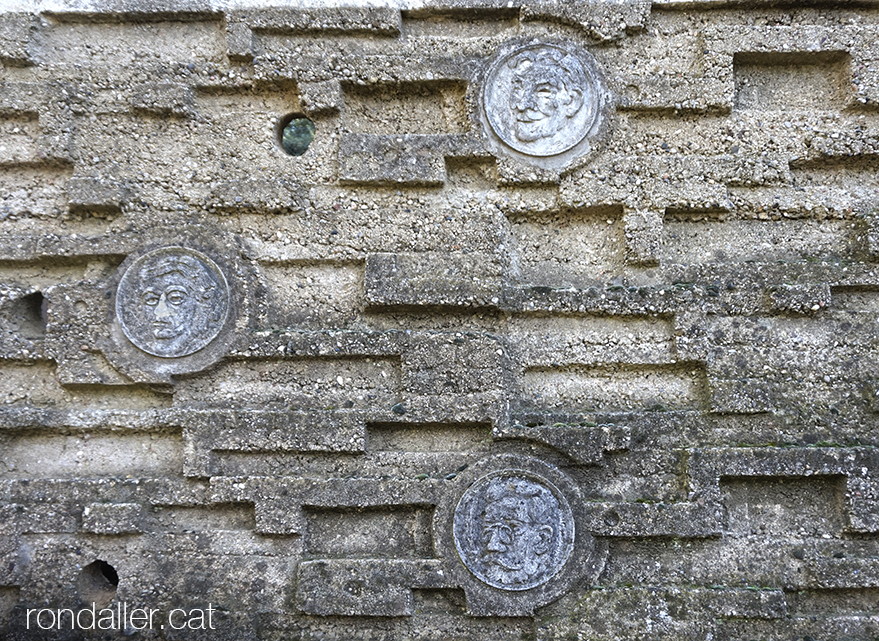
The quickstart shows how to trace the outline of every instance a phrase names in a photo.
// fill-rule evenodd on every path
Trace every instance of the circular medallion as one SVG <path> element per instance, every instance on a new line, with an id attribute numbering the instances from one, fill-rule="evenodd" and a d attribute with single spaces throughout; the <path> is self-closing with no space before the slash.
<path id="1" fill-rule="evenodd" d="M 188 248 L 173 246 L 149 252 L 132 263 L 122 277 L 117 290 L 115 312 L 124 335 L 138 348 L 151 355 L 166 358 L 184 357 L 199 351 L 216 338 L 224 326 L 229 312 L 230 300 L 229 288 L 225 277 L 219 267 L 204 254 Z"/>
<path id="2" fill-rule="evenodd" d="M 587 136 L 595 123 L 601 107 L 601 89 L 592 64 L 585 52 L 545 43 L 521 47 L 496 60 L 489 72 L 484 87 L 483 108 L 491 128 L 501 141 L 513 149 L 529 156 L 545 157 L 558 155 L 575 147 Z"/>
<path id="3" fill-rule="evenodd" d="M 529 590 L 547 582 L 563 568 L 574 548 L 575 534 L 574 518 L 567 500 L 554 485 L 539 475 L 521 470 L 502 470 L 482 476 L 466 490 L 455 509 L 453 525 L 455 546 L 464 565 L 479 580 L 494 588 L 513 591 Z"/>

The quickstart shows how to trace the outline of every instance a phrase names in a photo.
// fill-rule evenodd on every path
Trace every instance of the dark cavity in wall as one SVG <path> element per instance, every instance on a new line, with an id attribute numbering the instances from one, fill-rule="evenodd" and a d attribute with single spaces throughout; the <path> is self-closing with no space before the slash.
<path id="1" fill-rule="evenodd" d="M 11 306 L 11 315 L 13 322 L 17 325 L 20 336 L 27 339 L 36 339 L 44 337 L 47 323 L 47 302 L 41 292 L 37 291 L 20 298 L 13 302 Z"/>
<path id="2" fill-rule="evenodd" d="M 77 581 L 77 590 L 81 601 L 85 604 L 93 603 L 99 608 L 103 608 L 110 604 L 115 596 L 119 581 L 118 573 L 112 565 L 102 560 L 96 560 L 82 569 Z"/>

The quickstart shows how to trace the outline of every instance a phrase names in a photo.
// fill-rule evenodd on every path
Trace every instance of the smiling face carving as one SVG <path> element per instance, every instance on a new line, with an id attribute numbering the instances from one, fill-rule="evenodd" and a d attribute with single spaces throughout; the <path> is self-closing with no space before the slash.
<path id="1" fill-rule="evenodd" d="M 202 254 L 191 249 L 172 247 L 154 251 L 142 256 L 126 271 L 119 285 L 116 304 L 117 316 L 124 333 L 135 346 L 151 355 L 169 358 L 186 356 L 203 348 L 215 338 L 224 325 L 229 306 L 229 293 L 225 278 L 215 263 Z"/>
<path id="2" fill-rule="evenodd" d="M 583 87 L 587 84 L 582 69 L 576 60 L 570 56 L 566 57 L 552 50 L 536 52 L 526 52 L 509 62 L 513 69 L 511 107 L 515 116 L 514 134 L 520 141 L 529 143 L 554 136 L 568 125 L 568 120 L 574 117 L 583 107 Z"/>
<path id="3" fill-rule="evenodd" d="M 578 145 L 591 132 L 600 108 L 602 93 L 588 53 L 549 44 L 534 44 L 513 51 L 495 62 L 486 79 L 483 97 L 483 109 L 492 130 L 503 143 L 517 151 L 530 156 L 545 157 L 563 153 Z"/>

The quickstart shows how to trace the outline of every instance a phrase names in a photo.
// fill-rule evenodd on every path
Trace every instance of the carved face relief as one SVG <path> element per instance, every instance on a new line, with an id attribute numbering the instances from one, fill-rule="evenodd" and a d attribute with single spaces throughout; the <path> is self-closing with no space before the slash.
<path id="1" fill-rule="evenodd" d="M 582 91 L 571 78 L 558 73 L 552 73 L 553 69 L 535 65 L 526 58 L 519 63 L 526 68 L 522 73 L 514 76 L 511 106 L 515 113 L 514 133 L 521 142 L 530 143 L 553 136 L 566 126 L 568 118 L 574 117 L 583 106 Z"/>
<path id="2" fill-rule="evenodd" d="M 226 280 L 219 268 L 210 258 L 193 250 L 180 247 L 167 247 L 144 255 L 131 265 L 121 279 L 116 297 L 116 314 L 125 335 L 136 347 L 154 356 L 173 358 L 189 355 L 203 348 L 217 336 L 225 323 L 229 308 L 229 292 Z"/>
<path id="3" fill-rule="evenodd" d="M 480 580 L 491 586 L 506 590 L 527 590 L 549 581 L 562 567 L 573 549 L 574 535 L 574 521 L 569 505 L 556 488 L 545 479 L 523 471 L 512 470 L 493 473 L 481 478 L 465 492 L 456 510 L 454 520 L 455 543 L 464 565 Z"/>
<path id="4" fill-rule="evenodd" d="M 597 81 L 587 65 L 572 53 L 553 45 L 546 44 L 523 47 L 498 60 L 488 75 L 483 99 L 485 113 L 494 132 L 502 141 L 517 151 L 533 156 L 550 156 L 562 153 L 579 144 L 589 132 L 595 121 L 599 105 Z"/>
<path id="5" fill-rule="evenodd" d="M 184 334 L 188 328 L 188 322 L 197 310 L 197 302 L 191 290 L 191 284 L 179 272 L 173 271 L 158 277 L 154 284 L 146 289 L 142 296 L 145 311 L 147 315 L 151 315 L 150 325 L 154 339 L 167 340 L 174 339 Z"/>

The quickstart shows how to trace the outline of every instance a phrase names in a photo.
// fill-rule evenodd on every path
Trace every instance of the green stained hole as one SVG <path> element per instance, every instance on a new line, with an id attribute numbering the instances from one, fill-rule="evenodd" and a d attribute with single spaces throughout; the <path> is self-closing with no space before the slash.
<path id="1" fill-rule="evenodd" d="M 316 129 L 314 123 L 309 119 L 303 116 L 293 116 L 283 127 L 281 135 L 281 144 L 286 153 L 293 156 L 299 156 L 305 153 L 314 138 Z"/>

